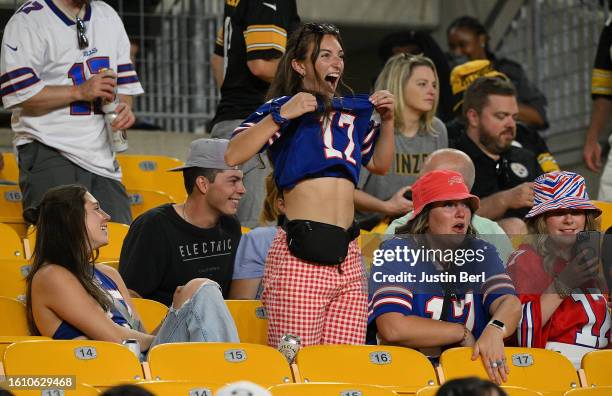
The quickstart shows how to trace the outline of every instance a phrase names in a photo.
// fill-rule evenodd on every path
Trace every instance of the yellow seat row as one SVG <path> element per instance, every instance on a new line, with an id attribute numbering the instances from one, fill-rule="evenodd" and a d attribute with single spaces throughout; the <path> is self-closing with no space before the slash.
<path id="1" fill-rule="evenodd" d="M 141 364 L 130 350 L 118 344 L 100 341 L 78 340 L 67 341 L 37 340 L 15 342 L 4 350 L 4 375 L 40 374 L 51 375 L 74 373 L 82 382 L 102 389 L 121 382 L 135 383 L 144 379 L 158 381 L 194 381 L 206 383 L 227 383 L 240 380 L 248 380 L 267 387 L 280 384 L 324 382 L 365 383 L 401 394 L 414 394 L 423 389 L 423 395 L 428 394 L 426 389 L 452 379 L 473 376 L 486 378 L 480 361 L 471 361 L 469 348 L 450 349 L 443 353 L 439 370 L 440 382 L 435 369 L 424 355 L 412 349 L 389 346 L 366 346 L 346 345 L 308 346 L 299 352 L 296 364 L 290 366 L 280 352 L 268 346 L 244 343 L 180 343 L 157 345 L 150 351 L 146 362 Z M 511 366 L 509 378 L 505 386 L 522 388 L 548 395 L 561 395 L 580 386 L 579 376 L 568 361 L 559 353 L 541 349 L 505 348 Z M 612 351 L 597 351 L 589 354 L 583 361 L 585 383 L 581 386 L 592 388 L 612 387 L 612 379 L 608 372 L 612 364 Z M 530 394 L 516 388 L 511 394 Z"/>

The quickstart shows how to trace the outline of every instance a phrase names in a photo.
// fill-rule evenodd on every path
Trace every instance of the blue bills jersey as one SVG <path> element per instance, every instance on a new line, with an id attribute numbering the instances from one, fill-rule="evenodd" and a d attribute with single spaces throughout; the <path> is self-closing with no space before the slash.
<path id="1" fill-rule="evenodd" d="M 432 258 L 438 249 L 428 250 L 411 238 L 395 238 L 382 243 L 380 249 L 379 260 L 373 264 L 370 275 L 368 316 L 369 334 L 375 335 L 376 326 L 375 321 L 378 316 L 391 312 L 397 312 L 407 316 L 412 315 L 437 320 L 441 318 L 445 292 L 450 294 L 450 309 L 445 321 L 465 324 L 477 339 L 490 319 L 490 306 L 496 299 L 506 294 L 516 294 L 510 277 L 506 274 L 504 266 L 494 246 L 474 237 L 468 237 L 461 247 L 452 252 L 444 251 L 446 261 L 446 254 L 454 254 L 452 269 L 447 273 L 437 270 Z M 375 343 L 376 340 L 370 337 L 367 343 Z"/>
<path id="2" fill-rule="evenodd" d="M 327 117 L 322 116 L 322 111 L 308 113 L 291 121 L 271 137 L 261 151 L 268 150 L 274 168 L 276 184 L 280 189 L 291 189 L 302 179 L 321 177 L 344 177 L 357 184 L 361 165 L 367 165 L 372 156 L 379 131 L 379 123 L 372 119 L 373 105 L 369 102 L 368 95 L 356 95 L 351 97 L 333 98 L 332 108 Z M 234 136 L 256 124 L 269 114 L 273 105 L 281 106 L 289 100 L 291 96 L 284 96 L 267 102 L 251 115 L 234 131 Z"/>

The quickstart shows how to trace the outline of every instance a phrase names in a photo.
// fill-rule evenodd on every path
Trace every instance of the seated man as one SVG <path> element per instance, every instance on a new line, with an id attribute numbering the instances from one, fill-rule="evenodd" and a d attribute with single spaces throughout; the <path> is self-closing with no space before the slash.
<path id="1" fill-rule="evenodd" d="M 206 278 L 214 280 L 221 286 L 224 297 L 227 297 L 232 277 L 234 260 L 241 234 L 240 224 L 235 217 L 239 202 L 245 192 L 242 171 L 225 163 L 224 156 L 228 141 L 224 139 L 197 139 L 191 143 L 190 153 L 184 166 L 171 170 L 176 171 L 182 170 L 188 196 L 183 204 L 165 204 L 144 213 L 133 222 L 122 246 L 119 270 L 128 288 L 142 296 L 169 305 L 177 287 L 194 278 Z"/>
<path id="2" fill-rule="evenodd" d="M 421 172 L 423 174 L 435 170 L 450 170 L 455 171 L 461 174 L 470 191 L 474 183 L 475 173 L 474 166 L 470 158 L 464 152 L 454 149 L 439 149 L 429 155 L 423 165 Z M 513 250 L 511 241 L 500 226 L 496 222 L 473 214 L 472 222 L 475 229 L 478 234 L 496 247 L 501 259 L 504 264 L 507 259 Z M 412 211 L 404 216 L 393 221 L 385 231 L 385 234 L 394 234 L 396 229 L 406 224 L 412 215 Z"/>
<path id="3" fill-rule="evenodd" d="M 481 199 L 481 206 L 476 214 L 497 221 L 508 235 L 526 234 L 526 227 L 522 219 L 532 206 L 534 197 L 532 181 L 543 172 L 533 152 L 511 145 L 516 136 L 516 118 L 519 112 L 516 97 L 516 91 L 511 83 L 500 77 L 480 77 L 469 86 L 464 95 L 463 114 L 466 124 L 466 132 L 462 133 L 455 143 L 456 148 L 466 153 L 473 161 L 476 171 L 475 183 L 471 191 Z"/>

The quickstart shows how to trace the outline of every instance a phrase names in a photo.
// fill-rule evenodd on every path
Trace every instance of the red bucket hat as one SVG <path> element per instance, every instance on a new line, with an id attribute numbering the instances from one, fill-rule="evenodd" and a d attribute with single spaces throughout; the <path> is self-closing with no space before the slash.
<path id="1" fill-rule="evenodd" d="M 473 213 L 479 208 L 479 198 L 469 192 L 468 188 L 461 174 L 457 172 L 448 170 L 435 170 L 427 173 L 420 177 L 412 186 L 412 191 L 414 210 L 411 220 L 417 217 L 427 204 L 444 201 L 467 199 L 470 207 Z"/>

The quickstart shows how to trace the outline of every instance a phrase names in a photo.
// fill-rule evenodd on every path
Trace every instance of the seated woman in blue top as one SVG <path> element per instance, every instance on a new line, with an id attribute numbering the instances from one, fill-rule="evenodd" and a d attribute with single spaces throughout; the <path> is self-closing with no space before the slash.
<path id="1" fill-rule="evenodd" d="M 44 196 L 38 207 L 25 209 L 23 217 L 37 227 L 37 238 L 34 250 L 32 269 L 27 278 L 27 319 L 32 334 L 48 336 L 57 339 L 89 339 L 115 342 L 119 343 L 126 339 L 137 339 L 143 352 L 158 343 L 196 341 L 238 341 L 237 332 L 231 316 L 225 305 L 218 285 L 209 279 L 195 279 L 180 287 L 175 292 L 172 305 L 162 325 L 152 335 L 145 332 L 134 309 L 127 289 L 119 273 L 111 267 L 94 263 L 98 248 L 109 243 L 107 226 L 110 216 L 103 211 L 97 201 L 84 187 L 77 185 L 68 185 L 50 189 Z"/>
<path id="2" fill-rule="evenodd" d="M 521 314 L 519 301 L 515 294 L 513 285 L 493 245 L 476 238 L 471 219 L 479 204 L 479 199 L 470 193 L 458 171 L 435 170 L 422 175 L 412 187 L 415 210 L 410 221 L 395 232 L 403 235 L 384 242 L 374 256 L 370 282 L 369 327 L 370 341 L 416 348 L 433 357 L 438 356 L 442 348 L 457 346 L 473 346 L 472 360 L 480 355 L 490 379 L 499 383 L 506 380 L 509 372 L 504 355 L 504 338 L 513 333 Z"/>

